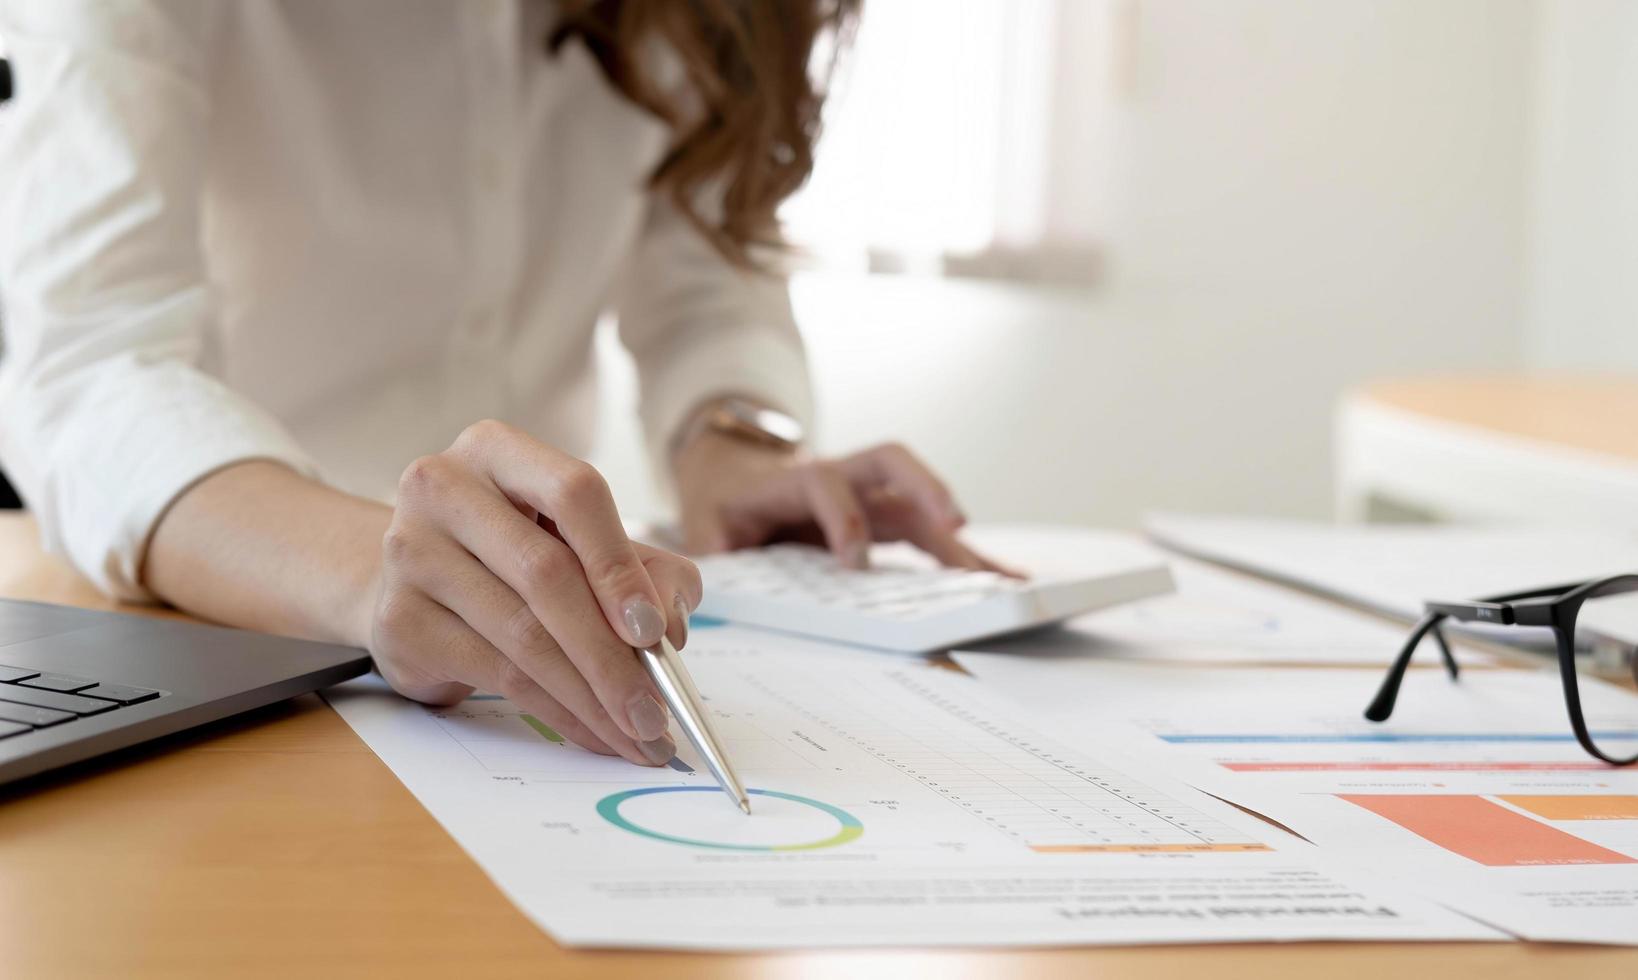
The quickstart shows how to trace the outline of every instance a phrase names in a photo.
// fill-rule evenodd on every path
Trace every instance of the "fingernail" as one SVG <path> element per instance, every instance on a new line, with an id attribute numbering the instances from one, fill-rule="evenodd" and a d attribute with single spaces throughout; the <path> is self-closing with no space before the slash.
<path id="1" fill-rule="evenodd" d="M 659 609 L 645 598 L 638 597 L 627 601 L 623 611 L 624 620 L 632 640 L 638 647 L 647 648 L 659 642 L 663 635 L 665 624 L 664 618 Z"/>
<path id="2" fill-rule="evenodd" d="M 674 758 L 676 753 L 675 743 L 667 736 L 661 737 L 639 743 L 639 748 L 645 757 L 656 766 L 664 766 Z"/>
<path id="3" fill-rule="evenodd" d="M 665 735 L 668 729 L 668 722 L 665 710 L 651 695 L 644 693 L 632 698 L 628 705 L 628 717 L 639 739 L 646 740 L 657 739 Z"/>
<path id="4" fill-rule="evenodd" d="M 869 547 L 867 542 L 856 542 L 845 547 L 846 563 L 850 568 L 861 569 L 868 567 L 869 557 Z"/>
<path id="5" fill-rule="evenodd" d="M 687 607 L 681 595 L 677 595 L 674 599 L 674 607 L 679 625 L 680 642 L 679 646 L 686 644 L 688 632 L 690 615 Z"/>

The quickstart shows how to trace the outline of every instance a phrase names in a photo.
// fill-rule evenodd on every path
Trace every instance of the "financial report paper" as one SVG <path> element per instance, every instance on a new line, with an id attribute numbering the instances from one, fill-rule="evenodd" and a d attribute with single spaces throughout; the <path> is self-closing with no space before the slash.
<path id="1" fill-rule="evenodd" d="M 730 949 L 856 945 L 1149 943 L 1330 939 L 1496 939 L 1500 934 L 1432 903 L 1321 865 L 1312 847 L 1180 784 L 1062 744 L 998 706 L 970 678 L 922 662 L 853 652 L 730 628 L 695 630 L 685 654 L 752 800 L 754 816 L 740 814 L 686 746 L 670 766 L 650 770 L 585 752 L 505 700 L 483 695 L 446 709 L 427 708 L 396 697 L 377 678 L 352 682 L 326 694 L 339 712 L 522 910 L 566 945 Z"/>
<path id="2" fill-rule="evenodd" d="M 987 684 L 1082 738 L 1125 746 L 1198 788 L 1276 819 L 1338 858 L 1387 874 L 1422 893 L 1527 939 L 1638 945 L 1638 769 L 1610 767 L 1584 754 L 1570 733 L 1559 680 L 1551 671 L 1469 670 L 1456 683 L 1434 668 L 1409 673 L 1392 719 L 1377 725 L 1361 716 L 1382 677 L 1381 670 L 1184 670 L 1061 659 L 1052 663 L 961 652 L 955 658 Z M 1617 751 L 1638 749 L 1638 697 L 1609 684 L 1582 681 L 1588 722 Z M 1090 691 L 1107 708 L 1094 718 L 1064 691 Z"/>

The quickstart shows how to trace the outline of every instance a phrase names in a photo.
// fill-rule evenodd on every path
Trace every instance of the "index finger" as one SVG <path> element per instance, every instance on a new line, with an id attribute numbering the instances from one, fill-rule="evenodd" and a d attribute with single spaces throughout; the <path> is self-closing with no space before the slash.
<path id="1" fill-rule="evenodd" d="M 966 521 L 947 486 L 912 452 L 898 444 L 886 444 L 858 453 L 842 461 L 841 465 L 852 480 L 872 482 L 896 491 L 912 501 L 925 519 L 948 530 L 959 529 Z"/>
<path id="2" fill-rule="evenodd" d="M 807 502 L 830 550 L 844 567 L 863 569 L 869 565 L 869 546 L 872 534 L 868 516 L 844 472 L 828 463 L 812 463 L 797 469 Z"/>
<path id="3" fill-rule="evenodd" d="M 1025 579 L 1027 575 L 987 557 L 964 543 L 953 530 L 944 527 L 928 517 L 921 508 L 896 491 L 883 489 L 873 492 L 867 499 L 867 506 L 882 519 L 882 524 L 891 533 L 911 543 L 946 566 L 993 572 L 1012 578 Z"/>
<path id="4" fill-rule="evenodd" d="M 645 649 L 659 642 L 668 625 L 660 598 L 621 521 L 606 482 L 593 466 L 559 451 L 503 423 L 480 423 L 468 428 L 457 443 L 472 464 L 508 496 L 525 503 L 553 522 L 559 535 L 579 560 L 591 590 L 610 625 L 627 644 Z"/>

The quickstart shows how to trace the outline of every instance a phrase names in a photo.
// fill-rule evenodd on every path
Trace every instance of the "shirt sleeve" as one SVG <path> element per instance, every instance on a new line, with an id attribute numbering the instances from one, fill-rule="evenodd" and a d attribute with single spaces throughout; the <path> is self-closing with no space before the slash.
<path id="1" fill-rule="evenodd" d="M 197 480 L 231 463 L 256 458 L 281 460 L 310 475 L 314 465 L 272 415 L 205 372 L 215 335 L 214 304 L 201 244 L 200 212 L 211 98 L 207 79 L 214 6 L 211 0 L 172 3 L 43 0 L 0 4 L 0 25 L 13 67 L 15 97 L 0 114 L 0 276 L 4 331 L 0 363 L 0 460 L 38 520 L 47 548 L 65 555 L 103 590 L 120 598 L 149 599 L 139 580 L 144 550 L 155 524 L 172 501 Z"/>
<path id="2" fill-rule="evenodd" d="M 784 276 L 735 268 L 663 196 L 655 194 L 618 309 L 621 339 L 636 361 L 640 392 L 640 414 L 654 472 L 665 482 L 671 440 L 694 409 L 711 398 L 730 395 L 752 398 L 796 417 L 811 432 L 814 402 L 804 349 L 792 312 L 787 282 Z"/>

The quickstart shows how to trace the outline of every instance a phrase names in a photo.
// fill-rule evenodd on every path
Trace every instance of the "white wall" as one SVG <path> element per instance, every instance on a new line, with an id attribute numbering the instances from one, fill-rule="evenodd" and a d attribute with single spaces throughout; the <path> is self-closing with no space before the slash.
<path id="1" fill-rule="evenodd" d="M 1408 314 L 1424 322 L 1489 320 L 1488 328 L 1507 334 L 1517 322 L 1515 285 L 1521 259 L 1521 203 L 1526 147 L 1532 7 L 1522 0 L 1351 0 L 1314 3 L 1303 0 L 1147 0 L 1138 6 L 1134 92 L 1115 109 L 1112 257 L 1127 279 L 1169 289 L 1275 290 L 1300 300 Z"/>
<path id="2" fill-rule="evenodd" d="M 1531 273 L 1525 340 L 1530 362 L 1546 367 L 1638 371 L 1638 5 L 1627 0 L 1544 0 L 1540 3 L 1537 122 L 1531 204 Z"/>
<path id="3" fill-rule="evenodd" d="M 824 445 L 841 449 L 892 436 L 917 446 L 950 476 L 974 516 L 1126 525 L 1152 506 L 1324 517 L 1329 510 L 1330 419 L 1337 393 L 1364 378 L 1450 368 L 1505 368 L 1519 365 L 1533 10 L 1524 0 L 1147 0 L 1131 7 L 1128 94 L 1107 108 L 1108 168 L 1107 202 L 1109 277 L 1089 292 L 908 279 L 809 277 L 794 294 L 819 377 Z M 656 506 L 617 431 L 601 458 L 628 509 L 644 513 Z"/>

